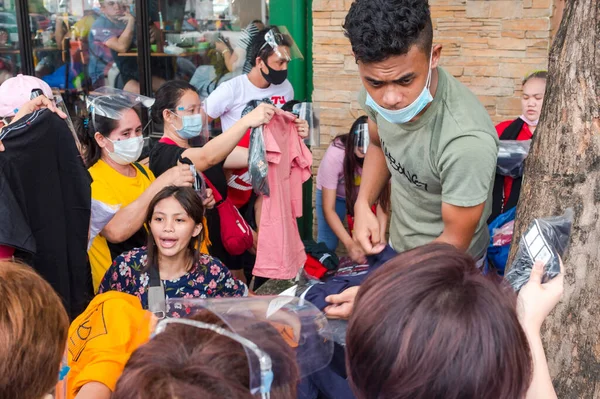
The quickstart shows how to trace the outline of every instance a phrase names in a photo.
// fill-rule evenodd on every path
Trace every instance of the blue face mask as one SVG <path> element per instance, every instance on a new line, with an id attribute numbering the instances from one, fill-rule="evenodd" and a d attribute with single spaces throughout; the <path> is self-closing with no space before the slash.
<path id="1" fill-rule="evenodd" d="M 199 136 L 202 130 L 203 124 L 202 114 L 199 114 L 181 116 L 173 114 L 179 116 L 182 120 L 182 129 L 175 129 L 177 133 L 181 138 L 186 139 L 191 139 Z"/>
<path id="2" fill-rule="evenodd" d="M 398 124 L 403 124 L 409 122 L 425 108 L 428 104 L 432 102 L 433 98 L 429 89 L 430 88 L 431 74 L 431 64 L 432 54 L 430 57 L 429 70 L 426 84 L 419 96 L 410 104 L 404 108 L 397 110 L 389 110 L 378 105 L 368 93 L 365 104 L 373 109 L 386 120 L 391 123 Z"/>

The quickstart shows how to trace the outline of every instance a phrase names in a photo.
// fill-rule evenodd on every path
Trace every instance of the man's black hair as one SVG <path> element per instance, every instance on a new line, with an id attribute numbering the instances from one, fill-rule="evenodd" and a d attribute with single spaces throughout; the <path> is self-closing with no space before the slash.
<path id="1" fill-rule="evenodd" d="M 413 45 L 417 45 L 428 57 L 431 50 L 433 34 L 429 5 L 427 0 L 356 0 L 351 6 L 344 23 L 345 36 L 349 38 L 356 60 L 365 63 L 379 62 L 393 56 L 406 54 Z"/>
<path id="2" fill-rule="evenodd" d="M 266 62 L 269 57 L 274 53 L 274 49 L 270 45 L 266 44 L 265 36 L 270 30 L 274 30 L 276 33 L 280 33 L 279 29 L 275 26 L 268 26 L 255 35 L 249 47 L 248 53 L 250 58 L 250 63 L 253 68 L 256 64 L 256 58 L 259 57 Z M 282 35 L 283 44 L 291 47 L 292 39 L 287 35 Z"/>

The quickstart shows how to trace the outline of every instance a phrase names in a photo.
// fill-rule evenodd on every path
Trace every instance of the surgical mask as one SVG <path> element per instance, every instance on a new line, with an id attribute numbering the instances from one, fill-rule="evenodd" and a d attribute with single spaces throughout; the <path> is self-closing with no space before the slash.
<path id="1" fill-rule="evenodd" d="M 268 68 L 269 74 L 265 74 L 261 68 L 261 73 L 263 77 L 267 82 L 271 84 L 278 85 L 282 84 L 287 78 L 288 74 L 288 69 L 282 70 L 276 70 L 272 68 L 265 62 L 265 64 Z"/>
<path id="2" fill-rule="evenodd" d="M 109 157 L 115 162 L 121 165 L 127 165 L 132 163 L 138 160 L 142 152 L 143 148 L 144 140 L 143 136 L 140 136 L 118 141 L 114 141 L 107 139 L 112 142 L 114 147 L 114 151 L 108 153 Z"/>
<path id="3" fill-rule="evenodd" d="M 529 120 L 525 115 L 520 115 L 519 119 L 520 118 L 521 119 L 530 126 L 534 126 L 534 127 L 538 125 L 539 121 L 539 119 L 538 119 L 534 121 Z"/>
<path id="4" fill-rule="evenodd" d="M 203 124 L 203 119 L 201 114 L 188 115 L 182 116 L 172 113 L 182 119 L 182 129 L 177 129 L 172 125 L 175 130 L 180 137 L 184 139 L 191 139 L 199 136 L 202 130 Z"/>
<path id="5" fill-rule="evenodd" d="M 365 104 L 373 109 L 390 123 L 399 124 L 403 124 L 410 121 L 424 109 L 427 105 L 433 101 L 433 98 L 430 91 L 432 53 L 430 56 L 429 69 L 426 84 L 419 96 L 410 105 L 398 110 L 389 110 L 378 105 L 367 92 L 367 98 Z"/>

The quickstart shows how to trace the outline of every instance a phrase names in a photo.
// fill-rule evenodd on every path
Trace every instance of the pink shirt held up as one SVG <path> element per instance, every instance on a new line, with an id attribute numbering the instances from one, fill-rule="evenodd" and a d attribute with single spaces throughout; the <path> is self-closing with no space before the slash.
<path id="1" fill-rule="evenodd" d="M 275 115 L 270 123 L 264 127 L 264 138 L 267 155 L 270 196 L 263 199 L 261 217 L 259 229 L 256 261 L 253 274 L 262 277 L 278 279 L 289 279 L 295 277 L 299 270 L 305 264 L 306 256 L 295 219 L 302 216 L 302 183 L 311 178 L 312 155 L 297 133 L 297 129 L 294 122 L 295 116 L 289 112 L 282 115 Z"/>

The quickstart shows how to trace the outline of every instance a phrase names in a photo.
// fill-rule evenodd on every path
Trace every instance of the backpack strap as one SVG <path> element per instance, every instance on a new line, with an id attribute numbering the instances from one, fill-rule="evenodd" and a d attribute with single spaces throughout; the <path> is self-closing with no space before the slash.
<path id="1" fill-rule="evenodd" d="M 149 181 L 150 179 L 150 178 L 147 172 L 143 167 L 142 165 L 136 162 L 133 163 L 133 164 Z"/>
<path id="2" fill-rule="evenodd" d="M 151 265 L 147 272 L 149 277 L 148 296 L 148 310 L 154 314 L 157 318 L 161 319 L 166 317 L 166 299 L 165 290 L 159 274 L 157 266 Z"/>

